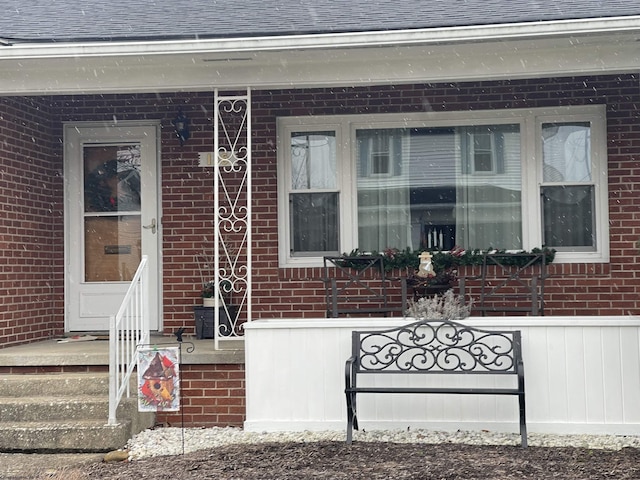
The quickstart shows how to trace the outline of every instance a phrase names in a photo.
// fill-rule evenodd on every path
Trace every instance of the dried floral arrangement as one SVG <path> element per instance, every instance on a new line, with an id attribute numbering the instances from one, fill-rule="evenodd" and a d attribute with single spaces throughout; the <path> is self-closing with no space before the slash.
<path id="1" fill-rule="evenodd" d="M 423 297 L 411 303 L 407 311 L 407 316 L 422 319 L 439 319 L 458 320 L 466 318 L 471 314 L 472 303 L 465 304 L 463 299 L 458 295 L 454 295 L 453 290 L 447 290 L 444 294 L 427 297 Z"/>

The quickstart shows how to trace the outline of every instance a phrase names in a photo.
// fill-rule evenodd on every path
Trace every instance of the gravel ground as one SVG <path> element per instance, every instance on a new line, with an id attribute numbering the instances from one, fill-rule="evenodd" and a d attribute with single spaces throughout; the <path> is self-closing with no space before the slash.
<path id="1" fill-rule="evenodd" d="M 320 442 L 345 442 L 345 431 L 301 432 L 277 432 L 269 433 L 249 432 L 236 428 L 226 428 L 204 428 L 200 429 L 162 428 L 146 430 L 135 436 L 127 445 L 130 460 L 137 460 L 150 457 L 189 453 L 209 448 L 217 448 L 225 445 L 295 442 L 299 443 Z M 482 431 L 472 432 L 465 431 L 449 432 L 425 431 L 427 430 L 399 431 L 354 431 L 354 442 L 375 442 L 441 444 L 491 445 L 514 446 L 520 445 L 520 438 L 519 434 Z M 560 447 L 577 447 L 581 448 L 619 450 L 626 447 L 640 448 L 640 437 L 633 436 L 591 435 L 548 435 L 529 433 L 528 438 L 529 446 Z"/>

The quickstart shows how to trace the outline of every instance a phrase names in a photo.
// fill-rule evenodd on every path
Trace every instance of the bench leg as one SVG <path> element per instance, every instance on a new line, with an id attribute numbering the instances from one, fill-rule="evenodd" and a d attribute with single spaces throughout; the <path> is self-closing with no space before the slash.
<path id="1" fill-rule="evenodd" d="M 525 397 L 524 393 L 518 394 L 519 402 L 519 416 L 520 426 L 521 444 L 522 448 L 527 448 L 528 444 L 527 439 L 526 416 L 525 403 Z"/>
<path id="2" fill-rule="evenodd" d="M 356 411 L 355 402 L 355 398 L 356 394 L 352 392 L 346 392 L 347 414 L 347 435 L 346 442 L 349 446 L 352 442 L 352 437 L 353 429 L 358 430 L 358 425 Z"/>

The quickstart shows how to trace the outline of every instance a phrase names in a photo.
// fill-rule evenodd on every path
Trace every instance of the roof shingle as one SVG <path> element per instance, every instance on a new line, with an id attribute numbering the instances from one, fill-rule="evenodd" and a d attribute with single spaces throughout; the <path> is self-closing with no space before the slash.
<path id="1" fill-rule="evenodd" d="M 640 0 L 557 0 L 550 2 L 535 0 L 417 0 L 409 1 L 365 0 L 191 0 L 182 3 L 175 0 L 85 0 L 81 2 L 69 0 L 0 0 L 2 11 L 0 18 L 0 38 L 35 42 L 70 41 L 241 37 L 342 32 L 355 32 L 480 25 L 640 15 Z"/>

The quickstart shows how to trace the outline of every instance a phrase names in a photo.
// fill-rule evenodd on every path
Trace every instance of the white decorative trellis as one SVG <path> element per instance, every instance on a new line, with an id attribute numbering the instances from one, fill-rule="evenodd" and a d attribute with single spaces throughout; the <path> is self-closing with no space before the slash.
<path id="1" fill-rule="evenodd" d="M 214 315 L 215 349 L 219 348 L 220 342 L 236 339 L 244 335 L 241 324 L 251 320 L 251 121 L 251 112 L 250 89 L 244 94 L 224 94 L 215 89 L 214 94 L 214 150 L 215 154 L 214 177 L 214 249 L 215 255 L 214 262 L 215 284 L 217 289 L 216 306 Z M 220 336 L 220 316 L 221 310 L 226 313 L 226 317 L 230 320 L 230 327 Z"/>

